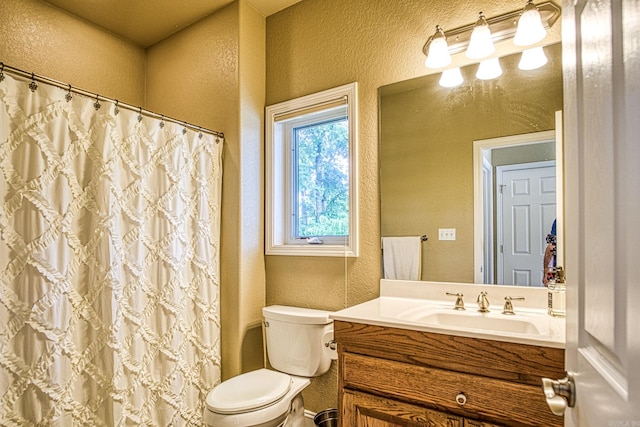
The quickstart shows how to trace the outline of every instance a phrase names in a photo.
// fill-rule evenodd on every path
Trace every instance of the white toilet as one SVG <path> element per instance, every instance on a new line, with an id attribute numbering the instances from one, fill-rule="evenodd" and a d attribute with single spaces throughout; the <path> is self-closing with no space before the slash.
<path id="1" fill-rule="evenodd" d="M 236 376 L 219 384 L 207 394 L 204 421 L 206 426 L 219 427 L 259 427 L 302 426 L 304 422 L 304 412 L 301 392 L 310 382 L 309 377 L 319 376 L 328 370 L 332 360 L 337 359 L 337 353 L 333 344 L 333 322 L 329 317 L 330 312 L 303 308 L 276 305 L 263 308 L 266 339 L 267 356 L 272 367 L 277 370 L 261 369 Z"/>

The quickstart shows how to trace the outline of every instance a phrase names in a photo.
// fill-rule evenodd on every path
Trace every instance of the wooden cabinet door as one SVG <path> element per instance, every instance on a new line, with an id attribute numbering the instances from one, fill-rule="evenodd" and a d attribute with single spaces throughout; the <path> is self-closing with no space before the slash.
<path id="1" fill-rule="evenodd" d="M 465 419 L 464 424 L 465 427 L 504 427 L 495 424 L 487 423 L 481 421 L 471 420 Z"/>
<path id="2" fill-rule="evenodd" d="M 345 390 L 342 399 L 342 415 L 340 422 L 342 427 L 464 427 L 463 418 L 409 404 L 364 393 L 354 392 Z"/>
<path id="3" fill-rule="evenodd" d="M 365 415 L 363 415 L 358 421 L 357 426 L 364 427 L 404 427 L 403 425 L 395 423 L 382 420 Z"/>

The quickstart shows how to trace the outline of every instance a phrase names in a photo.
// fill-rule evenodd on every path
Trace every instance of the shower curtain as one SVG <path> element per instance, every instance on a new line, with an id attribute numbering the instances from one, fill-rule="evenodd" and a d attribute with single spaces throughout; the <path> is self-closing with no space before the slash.
<path id="1" fill-rule="evenodd" d="M 219 317 L 219 245 L 222 137 L 185 129 L 182 125 L 148 117 L 106 101 L 85 97 L 50 85 L 0 73 L 0 425 L 94 426 L 131 425 L 166 426 L 201 425 L 205 394 L 220 380 Z"/>

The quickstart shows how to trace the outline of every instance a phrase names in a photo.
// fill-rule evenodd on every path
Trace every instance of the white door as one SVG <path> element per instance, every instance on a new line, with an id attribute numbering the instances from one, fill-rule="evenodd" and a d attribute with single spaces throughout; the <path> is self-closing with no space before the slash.
<path id="1" fill-rule="evenodd" d="M 565 252 L 567 287 L 567 345 L 566 368 L 575 380 L 575 407 L 565 410 L 565 426 L 640 426 L 640 253 L 640 72 L 640 0 L 564 0 L 563 5 L 563 44 L 565 115 Z"/>
<path id="2" fill-rule="evenodd" d="M 556 169 L 554 161 L 549 161 L 515 165 L 497 167 L 497 175 L 499 215 L 497 219 L 499 251 L 498 262 L 498 284 L 525 286 L 542 286 L 543 264 L 544 251 L 546 246 L 546 236 L 550 233 L 552 225 L 556 217 Z"/>

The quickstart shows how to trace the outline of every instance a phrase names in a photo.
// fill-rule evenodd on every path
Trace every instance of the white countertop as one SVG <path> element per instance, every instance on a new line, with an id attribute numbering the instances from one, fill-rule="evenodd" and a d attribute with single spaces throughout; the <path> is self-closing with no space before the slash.
<path id="1" fill-rule="evenodd" d="M 444 334 L 558 348 L 565 348 L 565 319 L 548 316 L 546 308 L 546 288 L 519 288 L 490 285 L 476 285 L 452 283 L 393 281 L 381 279 L 380 297 L 364 303 L 341 310 L 330 315 L 332 319 L 336 320 Z M 490 317 L 497 321 L 533 322 L 537 325 L 541 333 L 527 333 L 487 330 L 473 327 L 445 326 L 419 320 L 420 314 L 428 312 L 480 317 Z M 477 312 L 476 297 L 482 291 L 486 291 L 490 303 L 490 313 L 482 314 Z M 501 315 L 505 296 L 517 297 L 524 296 L 525 301 L 513 301 L 515 316 Z M 446 296 L 446 291 L 465 294 L 466 311 L 460 313 L 453 310 L 455 297 Z"/>

